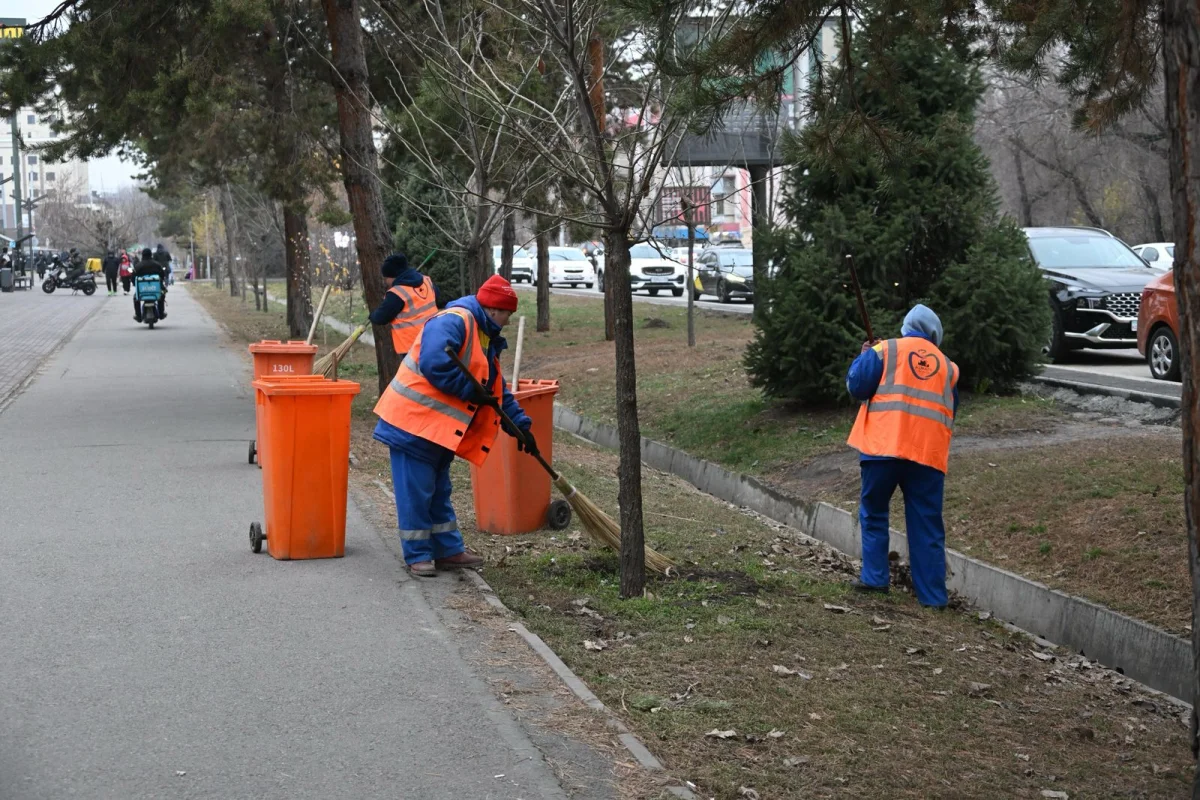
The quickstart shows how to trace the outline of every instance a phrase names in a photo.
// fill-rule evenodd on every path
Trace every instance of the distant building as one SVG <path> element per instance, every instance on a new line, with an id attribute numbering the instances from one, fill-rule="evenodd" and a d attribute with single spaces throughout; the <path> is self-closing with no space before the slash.
<path id="1" fill-rule="evenodd" d="M 37 198 L 47 194 L 68 191 L 73 194 L 73 203 L 86 204 L 90 202 L 90 179 L 88 162 L 73 159 L 62 162 L 48 162 L 36 148 L 56 140 L 48 121 L 32 108 L 22 108 L 17 118 L 17 125 L 21 141 L 20 154 L 14 153 L 9 120 L 0 120 L 0 180 L 7 181 L 0 185 L 4 200 L 0 206 L 0 226 L 6 234 L 14 234 L 17 228 L 14 197 L 15 183 L 11 178 L 17 169 L 21 171 L 21 192 L 23 199 Z M 31 225 L 29 212 L 26 208 L 24 215 L 24 227 L 27 234 Z M 32 227 L 36 231 L 37 215 L 36 210 L 33 214 Z"/>

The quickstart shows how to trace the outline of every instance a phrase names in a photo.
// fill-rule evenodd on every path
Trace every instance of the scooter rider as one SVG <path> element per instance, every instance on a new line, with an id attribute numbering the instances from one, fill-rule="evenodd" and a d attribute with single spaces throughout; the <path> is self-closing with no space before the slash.
<path id="1" fill-rule="evenodd" d="M 84 274 L 85 270 L 85 262 L 77 248 L 73 247 L 62 259 L 64 264 L 68 270 L 66 280 L 69 283 L 75 280 Z"/>
<path id="2" fill-rule="evenodd" d="M 133 283 L 136 288 L 138 277 L 146 275 L 155 275 L 159 277 L 162 289 L 157 305 L 159 319 L 165 319 L 167 315 L 165 311 L 166 277 L 165 271 L 161 264 L 156 261 L 150 248 L 143 248 L 141 255 L 141 260 L 134 271 L 133 276 Z M 135 321 L 142 323 L 141 307 L 135 290 L 134 299 Z"/>

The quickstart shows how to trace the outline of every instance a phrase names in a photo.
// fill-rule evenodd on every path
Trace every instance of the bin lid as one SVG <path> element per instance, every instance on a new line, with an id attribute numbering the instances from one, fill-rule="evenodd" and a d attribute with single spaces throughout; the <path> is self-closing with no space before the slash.
<path id="1" fill-rule="evenodd" d="M 548 394 L 552 395 L 558 392 L 560 385 L 559 380 L 532 380 L 520 379 L 515 392 L 513 392 L 514 397 L 519 400 Z"/>
<path id="2" fill-rule="evenodd" d="M 302 395 L 306 396 L 321 395 L 357 395 L 362 390 L 359 383 L 347 380 L 333 380 L 313 376 L 314 380 L 287 380 L 261 379 L 253 381 L 252 386 L 269 396 L 295 396 Z"/>
<path id="3" fill-rule="evenodd" d="M 302 354 L 315 354 L 318 349 L 318 345 L 312 345 L 300 340 L 291 341 L 271 340 L 265 340 L 248 345 L 250 353 Z"/>

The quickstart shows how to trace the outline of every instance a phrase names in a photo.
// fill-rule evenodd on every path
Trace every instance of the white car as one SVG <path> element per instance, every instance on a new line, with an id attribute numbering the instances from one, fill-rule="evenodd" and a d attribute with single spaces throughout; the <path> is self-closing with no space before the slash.
<path id="1" fill-rule="evenodd" d="M 560 285 L 567 285 L 574 289 L 583 284 L 586 288 L 592 288 L 596 280 L 596 274 L 590 260 L 579 249 L 570 247 L 549 247 L 548 251 L 549 257 L 549 286 Z M 537 284 L 536 270 L 532 283 Z"/>
<path id="2" fill-rule="evenodd" d="M 521 282 L 532 283 L 536 266 L 533 254 L 523 248 L 515 248 L 513 253 L 512 282 L 517 283 Z M 501 264 L 501 246 L 493 246 L 494 271 L 499 275 Z"/>
<path id="3" fill-rule="evenodd" d="M 1159 270 L 1166 271 L 1172 269 L 1174 256 L 1174 242 L 1166 243 L 1161 242 L 1157 243 L 1148 243 L 1132 246 L 1133 251 L 1152 267 Z"/>
<path id="4" fill-rule="evenodd" d="M 647 290 L 651 296 L 656 296 L 660 290 L 670 290 L 675 297 L 683 296 L 686 271 L 686 267 L 674 260 L 672 252 L 668 247 L 661 250 L 650 243 L 640 243 L 630 247 L 630 281 L 632 291 Z M 602 267 L 597 274 L 597 287 L 604 292 L 604 271 Z"/>

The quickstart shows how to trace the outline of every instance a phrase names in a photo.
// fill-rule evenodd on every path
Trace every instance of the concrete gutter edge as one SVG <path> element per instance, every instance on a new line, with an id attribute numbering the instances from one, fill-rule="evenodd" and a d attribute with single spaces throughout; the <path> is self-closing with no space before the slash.
<path id="1" fill-rule="evenodd" d="M 591 709 L 605 715 L 608 726 L 618 733 L 618 738 L 628 751 L 644 768 L 657 772 L 666 772 L 665 766 L 586 685 L 561 659 L 546 642 L 517 620 L 510 624 L 510 630 L 518 634 L 563 682 L 577 698 Z M 516 617 L 503 603 L 484 577 L 474 570 L 465 570 L 464 573 L 480 592 L 488 604 L 511 617 Z M 672 795 L 686 800 L 700 800 L 691 790 L 682 786 L 677 785 L 665 787 Z"/>
<path id="2" fill-rule="evenodd" d="M 948 586 L 980 608 L 1032 634 L 1064 646 L 1182 702 L 1190 703 L 1193 662 L 1191 641 L 1082 598 L 1073 596 L 952 550 L 947 550 Z M 684 479 L 703 492 L 758 513 L 822 541 L 854 558 L 861 558 L 861 539 L 855 515 L 824 502 L 809 502 L 788 497 L 753 478 L 729 470 L 666 445 L 642 437 L 642 461 L 650 466 Z M 583 439 L 614 450 L 618 445 L 616 428 L 581 416 L 557 403 L 554 410 L 554 426 Z M 906 558 L 908 551 L 905 535 L 892 529 L 890 547 Z"/>
<path id="3" fill-rule="evenodd" d="M 1103 395 L 1115 397 L 1135 402 L 1147 403 L 1161 408 L 1180 409 L 1182 405 L 1181 399 L 1170 396 L 1124 388 L 1038 375 L 1029 379 L 1034 382 L 1055 388 L 1068 389 L 1084 395 Z"/>

